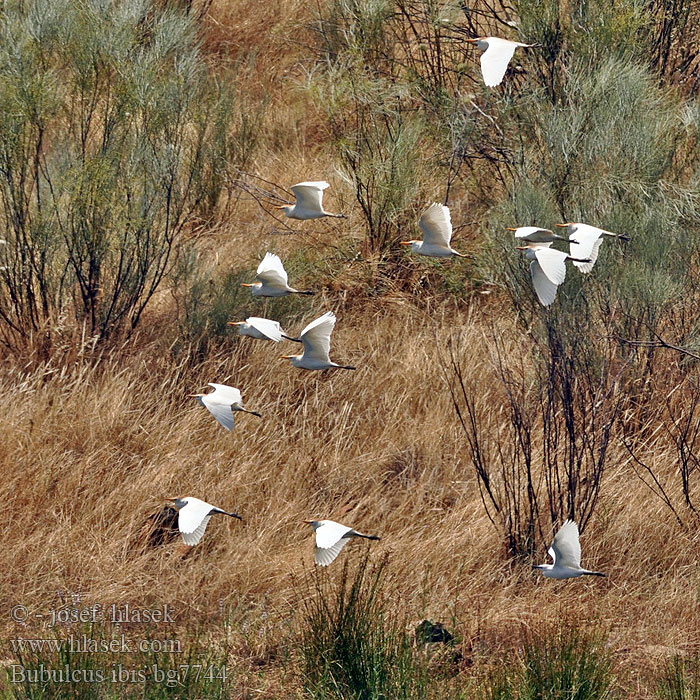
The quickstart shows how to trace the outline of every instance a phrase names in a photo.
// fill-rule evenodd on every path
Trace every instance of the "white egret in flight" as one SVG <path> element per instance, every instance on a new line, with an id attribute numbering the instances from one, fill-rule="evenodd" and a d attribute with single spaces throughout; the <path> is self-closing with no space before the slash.
<path id="1" fill-rule="evenodd" d="M 322 202 L 323 195 L 323 191 L 329 187 L 329 183 L 321 181 L 299 183 L 291 187 L 297 202 L 293 205 L 288 204 L 276 207 L 283 210 L 286 216 L 290 218 L 302 220 L 313 219 L 325 217 L 342 218 L 348 218 L 343 214 L 330 213 L 324 210 Z"/>
<path id="2" fill-rule="evenodd" d="M 496 37 L 479 37 L 466 40 L 476 44 L 477 48 L 483 51 L 480 60 L 483 79 L 486 86 L 493 87 L 501 83 L 511 59 L 517 47 L 533 47 L 537 44 L 527 44 L 508 40 Z"/>
<path id="3" fill-rule="evenodd" d="M 242 520 L 240 515 L 225 511 L 197 498 L 190 497 L 170 498 L 166 500 L 173 502 L 178 511 L 178 528 L 185 543 L 190 546 L 198 544 L 204 534 L 211 516 L 218 513 Z"/>
<path id="4" fill-rule="evenodd" d="M 238 326 L 239 335 L 244 336 L 248 336 L 256 339 L 267 340 L 278 342 L 283 338 L 297 342 L 302 342 L 300 339 L 294 338 L 284 333 L 282 330 L 279 322 L 259 317 L 250 317 L 243 321 L 230 321 L 227 325 L 234 326 Z"/>
<path id="5" fill-rule="evenodd" d="M 579 539 L 579 532 L 577 524 L 571 520 L 567 520 L 561 527 L 555 536 L 552 544 L 548 551 L 553 560 L 552 564 L 533 565 L 533 568 L 541 570 L 544 576 L 549 578 L 562 579 L 577 577 L 584 575 L 605 576 L 604 573 L 586 570 L 581 568 L 581 551 Z"/>
<path id="6" fill-rule="evenodd" d="M 551 305 L 555 300 L 558 287 L 564 282 L 566 271 L 565 260 L 572 260 L 584 262 L 586 260 L 570 257 L 567 253 L 549 248 L 550 243 L 530 243 L 524 246 L 517 246 L 517 249 L 526 251 L 526 258 L 531 261 L 530 266 L 531 277 L 536 294 L 541 304 L 545 306 Z"/>
<path id="7" fill-rule="evenodd" d="M 452 226 L 449 207 L 438 203 L 432 203 L 419 219 L 418 224 L 423 232 L 423 240 L 400 241 L 400 245 L 410 245 L 414 253 L 432 257 L 450 257 L 454 255 L 461 257 L 465 256 L 451 248 L 450 243 L 452 235 Z"/>
<path id="8" fill-rule="evenodd" d="M 356 367 L 339 365 L 331 361 L 329 356 L 331 334 L 336 322 L 336 317 L 333 312 L 329 311 L 306 326 L 300 336 L 304 349 L 302 355 L 284 355 L 281 359 L 290 359 L 295 367 L 310 370 L 322 370 L 336 368 L 355 370 Z"/>
<path id="9" fill-rule="evenodd" d="M 515 239 L 524 241 L 528 243 L 551 243 L 557 240 L 571 242 L 565 237 L 559 235 L 550 230 L 534 226 L 523 226 L 518 228 L 510 227 L 506 227 L 506 230 L 514 232 Z"/>
<path id="10" fill-rule="evenodd" d="M 235 410 L 248 413 L 262 418 L 259 412 L 248 410 L 243 406 L 241 392 L 236 388 L 226 385 L 212 383 L 208 383 L 208 386 L 214 387 L 214 391 L 207 394 L 191 394 L 189 397 L 198 399 L 212 414 L 223 427 L 230 431 L 235 426 L 234 415 Z"/>
<path id="11" fill-rule="evenodd" d="M 287 273 L 280 259 L 277 255 L 268 252 L 258 266 L 256 276 L 256 282 L 252 283 L 242 283 L 241 286 L 249 287 L 254 296 L 274 297 L 285 296 L 291 294 L 296 294 L 313 295 L 314 291 L 299 291 L 289 286 Z"/>
<path id="12" fill-rule="evenodd" d="M 570 249 L 570 255 L 578 257 L 589 258 L 588 262 L 581 262 L 575 261 L 574 264 L 582 273 L 589 273 L 592 269 L 597 259 L 600 247 L 605 236 L 627 241 L 631 239 L 626 235 L 613 233 L 600 228 L 585 224 L 579 223 L 556 224 L 556 226 L 567 229 L 569 235 Z"/>
<path id="13" fill-rule="evenodd" d="M 350 538 L 357 537 L 373 540 L 380 540 L 380 536 L 363 534 L 349 527 L 330 520 L 305 520 L 305 524 L 310 524 L 314 528 L 316 541 L 315 554 L 316 565 L 327 566 L 333 562 Z"/>

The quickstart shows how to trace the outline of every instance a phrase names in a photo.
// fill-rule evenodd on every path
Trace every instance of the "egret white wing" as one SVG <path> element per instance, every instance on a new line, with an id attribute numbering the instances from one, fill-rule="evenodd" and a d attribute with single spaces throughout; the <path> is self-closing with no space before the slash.
<path id="1" fill-rule="evenodd" d="M 204 534 L 211 516 L 206 516 L 195 530 L 191 533 L 187 533 L 181 532 L 183 540 L 188 546 L 193 546 L 199 543 Z"/>
<path id="2" fill-rule="evenodd" d="M 322 211 L 322 201 L 323 191 L 331 185 L 324 181 L 318 181 L 316 182 L 306 182 L 298 183 L 290 188 L 295 195 L 297 204 L 301 209 L 317 211 Z"/>
<path id="3" fill-rule="evenodd" d="M 570 256 L 578 258 L 589 258 L 591 262 L 583 263 L 573 261 L 574 265 L 583 273 L 587 273 L 591 271 L 597 259 L 600 247 L 603 240 L 602 236 L 603 232 L 602 229 L 584 224 L 578 224 L 574 232 L 569 235 L 570 239 L 574 239 L 576 243 L 570 243 Z"/>
<path id="4" fill-rule="evenodd" d="M 230 431 L 235 427 L 234 415 L 231 407 L 231 403 L 224 403 L 211 398 L 212 394 L 207 396 L 199 397 L 202 403 L 223 427 Z"/>
<path id="5" fill-rule="evenodd" d="M 589 262 L 583 262 L 573 261 L 573 264 L 579 269 L 581 273 L 587 274 L 592 270 L 598 257 L 599 251 L 603 241 L 603 238 L 599 238 L 593 245 L 585 257 L 589 258 Z M 574 248 L 574 243 L 569 247 Z"/>
<path id="6" fill-rule="evenodd" d="M 288 284 L 288 277 L 281 260 L 278 255 L 267 252 L 257 269 L 256 277 L 259 281 L 277 286 L 282 286 L 286 287 Z"/>
<path id="7" fill-rule="evenodd" d="M 423 240 L 426 245 L 437 245 L 445 247 L 449 247 L 452 235 L 452 228 L 450 212 L 447 206 L 437 203 L 432 203 L 420 217 L 418 224 L 423 233 Z"/>
<path id="8" fill-rule="evenodd" d="M 580 568 L 581 552 L 578 525 L 573 521 L 567 520 L 555 535 L 554 540 L 549 551 L 555 562 L 561 566 L 570 567 L 576 569 Z"/>
<path id="9" fill-rule="evenodd" d="M 327 520 L 316 529 L 316 547 L 323 549 L 327 549 L 333 546 L 343 538 L 343 536 L 352 530 L 352 528 L 333 521 Z"/>
<path id="10" fill-rule="evenodd" d="M 493 87 L 501 83 L 511 59 L 517 46 L 515 42 L 497 38 L 489 37 L 487 50 L 481 55 L 480 62 L 484 81 L 486 86 Z"/>
<path id="11" fill-rule="evenodd" d="M 349 539 L 340 539 L 336 544 L 328 548 L 320 548 L 317 546 L 315 550 L 315 560 L 318 565 L 323 566 L 327 566 L 335 560 L 343 548 L 349 541 Z"/>
<path id="12" fill-rule="evenodd" d="M 537 260 L 533 260 L 530 265 L 530 269 L 533 286 L 540 303 L 544 306 L 548 306 L 555 302 L 558 285 L 554 283 L 546 276 Z"/>
<path id="13" fill-rule="evenodd" d="M 180 509 L 178 515 L 178 527 L 186 543 L 190 544 L 185 536 L 192 536 L 197 532 L 199 528 L 202 528 L 197 541 L 200 539 L 208 522 L 213 506 L 210 504 L 194 497 L 187 497 L 185 506 Z"/>
<path id="14" fill-rule="evenodd" d="M 227 385 L 212 383 L 208 383 L 208 386 L 214 387 L 215 391 L 207 396 L 213 397 L 222 403 L 226 403 L 229 405 L 242 403 L 242 396 L 240 390 L 231 386 Z"/>
<path id="15" fill-rule="evenodd" d="M 281 327 L 279 322 L 257 317 L 250 317 L 245 320 L 249 325 L 271 340 L 278 342 L 282 339 Z"/>
<path id="16" fill-rule="evenodd" d="M 557 285 L 564 283 L 566 271 L 565 261 L 568 255 L 564 252 L 547 247 L 537 247 L 534 251 L 537 260 L 542 270 L 549 280 Z"/>
<path id="17" fill-rule="evenodd" d="M 304 356 L 321 360 L 330 361 L 330 338 L 336 322 L 336 316 L 331 310 L 306 326 L 302 332 L 300 337 L 304 345 Z"/>

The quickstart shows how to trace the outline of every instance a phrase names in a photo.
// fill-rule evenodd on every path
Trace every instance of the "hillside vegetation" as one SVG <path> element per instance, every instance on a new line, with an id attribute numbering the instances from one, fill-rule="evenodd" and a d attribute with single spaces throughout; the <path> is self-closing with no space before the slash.
<path id="1" fill-rule="evenodd" d="M 484 1 L 386 0 L 167 1 L 34 0 L 3 3 L 0 16 L 0 384 L 6 397 L 0 455 L 5 515 L 0 603 L 7 675 L 0 687 L 6 698 L 200 697 L 354 699 L 483 698 L 653 698 L 685 700 L 700 697 L 700 280 L 699 5 L 691 0 Z M 506 227 L 582 221 L 629 236 L 629 241 L 606 240 L 590 275 L 570 267 L 553 306 L 543 309 L 533 291 L 528 265 Z M 256 315 L 276 319 L 293 335 L 329 309 L 337 314 L 331 357 L 356 372 L 304 372 L 280 358 L 296 347 L 239 337 L 226 322 Z M 227 670 L 227 678 L 121 683 L 12 682 L 12 667 L 168 667 L 201 661 Z M 16 649 L 11 640 L 79 634 L 111 640 L 125 629 L 133 638 L 181 639 L 185 652 L 84 654 Z M 213 519 L 201 544 L 190 550 L 154 522 L 167 497 L 195 496 L 242 515 L 243 522 Z M 544 579 L 530 567 L 543 562 L 554 532 L 569 517 L 579 522 L 584 566 L 608 575 L 560 582 Z M 175 624 L 119 627 L 105 622 L 46 626 L 51 613 L 96 604 L 175 609 Z M 455 248 L 468 256 L 444 261 L 411 255 L 398 242 L 419 237 L 417 218 L 433 200 L 451 207 Z M 381 542 L 353 541 L 329 569 L 314 567 L 311 519 L 333 519 L 382 536 Z M 486 89 L 470 37 L 492 34 L 539 45 L 516 53 L 502 86 Z M 323 204 L 349 218 L 292 222 L 275 209 L 298 181 L 329 180 Z M 293 286 L 317 291 L 314 296 L 256 299 L 244 288 L 267 250 L 281 255 Z M 203 392 L 208 382 L 232 384 L 262 419 L 239 413 L 229 434 L 189 394 Z M 442 622 L 455 638 L 424 646 L 414 628 L 423 619 Z"/>

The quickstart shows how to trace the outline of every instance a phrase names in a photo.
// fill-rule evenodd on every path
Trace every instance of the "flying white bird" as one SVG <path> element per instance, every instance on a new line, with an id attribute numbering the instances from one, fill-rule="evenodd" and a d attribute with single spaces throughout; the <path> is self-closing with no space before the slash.
<path id="1" fill-rule="evenodd" d="M 284 355 L 281 359 L 290 359 L 295 367 L 311 370 L 322 370 L 336 368 L 355 370 L 356 367 L 339 365 L 330 360 L 330 337 L 336 322 L 336 317 L 333 312 L 329 311 L 306 326 L 299 337 L 305 346 L 302 355 Z"/>
<path id="2" fill-rule="evenodd" d="M 187 396 L 193 398 L 197 398 L 212 414 L 223 427 L 230 431 L 235 426 L 234 415 L 234 411 L 242 411 L 262 418 L 259 412 L 248 410 L 243 406 L 241 392 L 236 388 L 226 385 L 211 383 L 207 384 L 216 390 L 208 394 L 192 394 Z"/>
<path id="3" fill-rule="evenodd" d="M 277 255 L 268 252 L 258 266 L 256 276 L 256 282 L 252 283 L 242 283 L 241 286 L 250 288 L 254 296 L 274 297 L 285 296 L 291 294 L 296 294 L 313 295 L 314 291 L 299 291 L 289 286 L 287 273 L 280 259 Z"/>
<path id="4" fill-rule="evenodd" d="M 331 186 L 326 181 L 317 181 L 313 182 L 305 182 L 299 183 L 291 187 L 297 202 L 293 205 L 288 204 L 279 206 L 276 208 L 283 210 L 286 216 L 290 218 L 302 220 L 313 219 L 325 217 L 342 218 L 348 218 L 343 214 L 329 213 L 323 209 L 322 199 L 324 190 Z"/>
<path id="5" fill-rule="evenodd" d="M 533 226 L 525 226 L 514 228 L 510 226 L 505 229 L 513 232 L 516 239 L 524 241 L 528 243 L 545 243 L 549 244 L 557 240 L 571 242 L 565 237 L 559 235 L 550 230 Z"/>
<path id="6" fill-rule="evenodd" d="M 530 243 L 524 246 L 517 246 L 517 250 L 525 250 L 527 259 L 531 261 L 530 266 L 531 277 L 536 294 L 541 304 L 545 306 L 551 305 L 555 300 L 558 287 L 564 282 L 566 273 L 565 260 L 584 262 L 587 260 L 574 258 L 561 251 L 551 249 L 548 243 Z"/>
<path id="7" fill-rule="evenodd" d="M 493 87 L 501 83 L 511 59 L 517 47 L 533 47 L 537 44 L 527 44 L 508 40 L 496 37 L 479 37 L 466 40 L 476 44 L 477 48 L 483 51 L 480 60 L 483 78 L 486 86 Z"/>
<path id="8" fill-rule="evenodd" d="M 250 317 L 243 321 L 230 321 L 227 325 L 234 326 L 238 326 L 239 335 L 244 336 L 248 336 L 256 339 L 267 340 L 278 342 L 283 338 L 297 342 L 303 342 L 299 339 L 291 337 L 283 332 L 279 322 L 258 317 Z"/>
<path id="9" fill-rule="evenodd" d="M 451 248 L 450 243 L 452 235 L 452 226 L 449 207 L 438 203 L 432 203 L 419 219 L 418 224 L 423 232 L 423 240 L 400 241 L 400 245 L 410 245 L 414 253 L 432 257 L 450 257 L 454 255 L 461 257 L 465 256 Z"/>
<path id="10" fill-rule="evenodd" d="M 570 254 L 577 257 L 588 258 L 589 262 L 581 262 L 575 261 L 574 264 L 582 273 L 589 273 L 592 269 L 597 259 L 600 247 L 605 237 L 617 238 L 621 240 L 630 241 L 629 237 L 622 234 L 616 234 L 597 227 L 580 223 L 555 224 L 556 226 L 567 229 L 569 235 L 570 249 Z M 575 236 L 575 240 L 571 237 Z"/>
<path id="11" fill-rule="evenodd" d="M 584 575 L 605 576 L 604 573 L 586 570 L 581 568 L 581 552 L 578 525 L 573 521 L 567 520 L 561 527 L 555 536 L 552 544 L 548 551 L 553 560 L 552 564 L 533 565 L 533 568 L 541 570 L 544 576 L 549 578 L 562 579 L 577 577 Z"/>
<path id="12" fill-rule="evenodd" d="M 380 536 L 362 534 L 351 528 L 330 520 L 323 520 L 319 521 L 311 520 L 305 520 L 304 523 L 309 524 L 314 528 L 316 541 L 315 554 L 316 565 L 327 566 L 333 562 L 343 548 L 348 542 L 350 538 L 357 537 L 364 538 L 370 540 L 380 540 Z"/>
<path id="13" fill-rule="evenodd" d="M 173 502 L 178 511 L 178 528 L 185 543 L 190 546 L 198 544 L 204 534 L 211 516 L 218 513 L 242 520 L 240 515 L 225 511 L 197 498 L 191 497 L 183 498 L 170 498 L 166 500 Z"/>

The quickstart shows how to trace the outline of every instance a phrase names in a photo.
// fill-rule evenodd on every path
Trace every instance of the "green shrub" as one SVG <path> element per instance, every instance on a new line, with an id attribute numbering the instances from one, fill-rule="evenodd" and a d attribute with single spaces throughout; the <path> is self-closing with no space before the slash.
<path id="1" fill-rule="evenodd" d="M 0 18 L 0 224 L 5 240 L 0 281 L 1 340 L 10 347 L 40 330 L 48 335 L 59 317 L 81 323 L 88 334 L 102 338 L 125 326 L 133 330 L 170 268 L 183 232 L 195 217 L 209 216 L 217 201 L 229 153 L 234 147 L 230 134 L 232 95 L 212 73 L 199 51 L 196 20 L 175 9 L 162 9 L 147 0 L 117 3 L 34 0 L 7 3 Z"/>
<path id="2" fill-rule="evenodd" d="M 338 580 L 333 580 L 323 571 L 315 577 L 315 590 L 303 601 L 300 646 L 304 670 L 304 683 L 310 697 L 361 700 L 400 700 L 426 697 L 427 675 L 423 664 L 416 658 L 403 620 L 390 612 L 385 591 L 386 559 L 371 567 L 366 555 L 353 573 L 346 559 Z"/>
<path id="3" fill-rule="evenodd" d="M 674 657 L 665 667 L 659 675 L 656 690 L 656 696 L 662 700 L 700 700 L 700 655 L 686 657 Z"/>
<path id="4" fill-rule="evenodd" d="M 569 627 L 564 626 L 550 635 L 534 637 L 527 635 L 520 650 L 492 671 L 482 686 L 480 696 L 483 700 L 607 700 L 614 697 L 613 688 L 614 679 L 611 672 L 611 660 L 601 638 Z"/>

